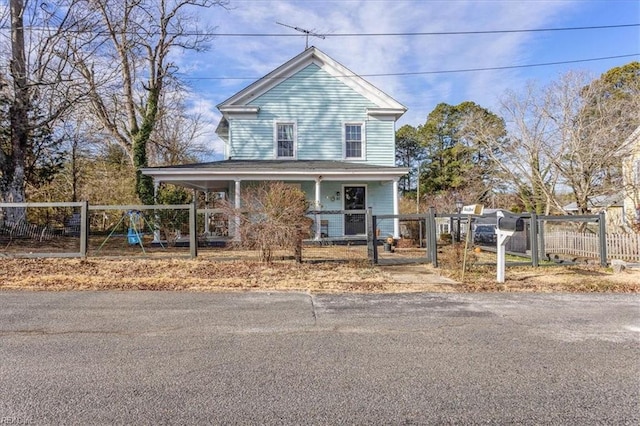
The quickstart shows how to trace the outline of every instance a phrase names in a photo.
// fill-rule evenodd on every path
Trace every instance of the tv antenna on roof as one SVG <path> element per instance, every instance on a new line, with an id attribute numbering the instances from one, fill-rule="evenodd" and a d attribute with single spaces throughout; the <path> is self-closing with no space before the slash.
<path id="1" fill-rule="evenodd" d="M 321 39 L 325 39 L 325 36 L 314 32 L 314 30 L 308 30 L 301 28 L 288 25 L 283 23 L 277 22 L 276 23 L 276 24 L 290 28 L 305 34 L 306 35 L 305 50 L 309 47 L 308 43 L 309 37 L 310 35 Z"/>

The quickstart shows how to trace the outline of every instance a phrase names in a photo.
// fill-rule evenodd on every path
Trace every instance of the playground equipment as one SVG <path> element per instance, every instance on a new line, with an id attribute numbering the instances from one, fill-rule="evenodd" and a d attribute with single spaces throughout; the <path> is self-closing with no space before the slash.
<path id="1" fill-rule="evenodd" d="M 128 243 L 131 245 L 139 244 L 143 246 L 141 239 L 142 232 L 144 228 L 144 217 L 140 211 L 131 210 L 127 212 L 129 219 L 129 224 L 127 236 Z"/>
<path id="2" fill-rule="evenodd" d="M 124 213 L 100 246 L 97 251 L 98 254 L 102 248 L 120 226 L 126 218 L 128 221 L 128 225 L 126 238 L 129 245 L 138 245 L 141 247 L 143 254 L 146 254 L 143 241 L 145 223 L 150 229 L 156 229 L 148 221 L 142 212 L 138 210 L 129 210 Z M 160 242 L 161 247 L 165 247 Z"/>

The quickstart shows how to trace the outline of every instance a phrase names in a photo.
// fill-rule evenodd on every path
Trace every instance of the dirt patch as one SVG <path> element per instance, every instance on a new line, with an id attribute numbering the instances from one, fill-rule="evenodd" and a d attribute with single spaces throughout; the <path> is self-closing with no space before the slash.
<path id="1" fill-rule="evenodd" d="M 131 289 L 193 291 L 267 290 L 324 292 L 449 292 L 506 291 L 564 292 L 571 291 L 640 292 L 640 270 L 627 270 L 615 275 L 610 270 L 593 266 L 577 267 L 508 268 L 506 283 L 495 284 L 495 267 L 472 265 L 462 279 L 459 263 L 454 267 L 433 268 L 429 265 L 370 266 L 366 261 L 296 263 L 292 261 L 279 261 L 268 265 L 246 260 L 223 261 L 210 259 L 203 256 L 196 259 L 130 259 L 125 258 L 109 259 L 102 258 L 76 259 L 3 259 L 0 263 L 0 290 L 122 290 Z"/>

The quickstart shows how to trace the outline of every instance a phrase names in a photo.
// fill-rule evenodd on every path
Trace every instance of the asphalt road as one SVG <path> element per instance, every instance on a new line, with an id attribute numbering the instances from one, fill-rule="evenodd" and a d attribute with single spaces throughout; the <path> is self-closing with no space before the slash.
<path id="1" fill-rule="evenodd" d="M 149 424 L 572 424 L 640 424 L 640 298 L 636 295 L 424 294 L 380 295 L 311 295 L 299 293 L 244 293 L 226 294 L 151 292 L 1 292 L 0 301 L 0 424 Z"/>

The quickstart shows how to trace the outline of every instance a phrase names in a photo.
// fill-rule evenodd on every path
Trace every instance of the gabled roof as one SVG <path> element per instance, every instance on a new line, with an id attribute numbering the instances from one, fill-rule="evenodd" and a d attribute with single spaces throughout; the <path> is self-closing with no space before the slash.
<path id="1" fill-rule="evenodd" d="M 265 93 L 286 79 L 294 75 L 311 64 L 315 64 L 323 70 L 375 104 L 377 108 L 368 109 L 371 115 L 394 115 L 396 119 L 406 112 L 407 108 L 385 93 L 364 79 L 348 69 L 318 49 L 312 46 L 263 77 L 216 106 L 224 115 L 227 111 L 233 113 L 252 112 L 247 110 L 249 102 Z"/>

